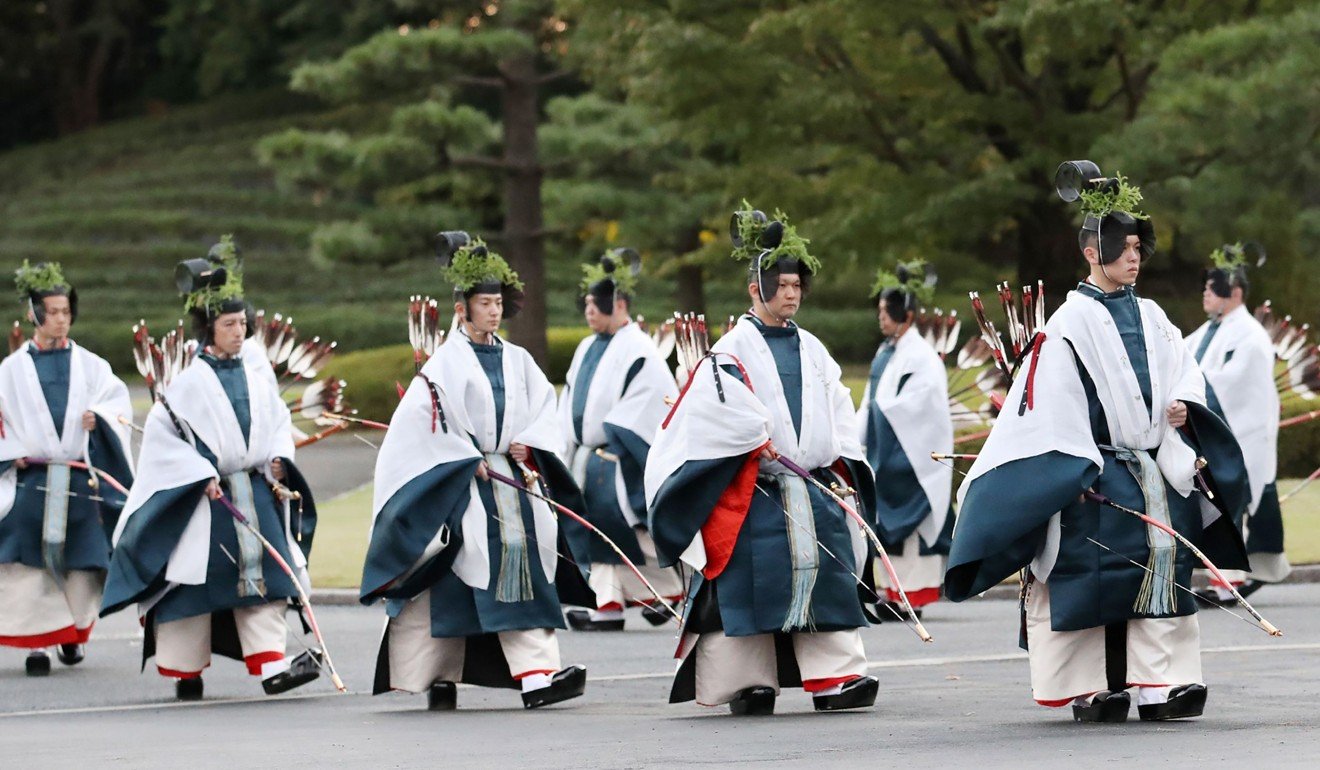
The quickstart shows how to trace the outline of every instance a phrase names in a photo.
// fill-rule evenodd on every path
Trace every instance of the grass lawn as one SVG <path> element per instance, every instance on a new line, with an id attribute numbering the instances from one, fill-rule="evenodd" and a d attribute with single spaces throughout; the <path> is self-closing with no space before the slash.
<path id="1" fill-rule="evenodd" d="M 372 489 L 369 485 L 325 503 L 321 507 L 311 567 L 313 585 L 319 588 L 338 588 L 357 587 L 366 550 L 370 522 Z M 1284 504 L 1287 550 L 1293 564 L 1320 563 L 1320 480 Z M 1290 479 L 1279 481 L 1280 493 L 1284 494 L 1296 487 L 1300 480 Z"/>
<path id="2" fill-rule="evenodd" d="M 371 517 L 372 485 L 368 485 L 319 505 L 317 529 L 310 566 L 312 584 L 318 588 L 342 588 L 357 587 L 360 581 L 368 540 Z"/>

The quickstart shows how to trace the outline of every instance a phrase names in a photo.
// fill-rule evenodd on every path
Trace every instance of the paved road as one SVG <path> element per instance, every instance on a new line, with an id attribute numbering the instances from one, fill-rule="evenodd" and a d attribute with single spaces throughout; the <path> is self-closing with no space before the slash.
<path id="1" fill-rule="evenodd" d="M 938 641 L 924 646 L 905 628 L 891 624 L 865 631 L 866 646 L 882 683 L 880 702 L 872 711 L 817 715 L 801 691 L 785 691 L 774 718 L 734 719 L 721 709 L 666 705 L 673 632 L 630 620 L 630 630 L 620 635 L 562 633 L 563 659 L 588 665 L 592 679 L 585 698 L 536 712 L 524 712 L 515 692 L 461 688 L 458 713 L 427 714 L 421 696 L 368 696 L 371 668 L 382 616 L 378 608 L 324 606 L 318 614 L 352 695 L 335 695 L 323 679 L 287 696 L 266 699 L 238 663 L 220 658 L 206 676 L 207 700 L 200 704 L 175 704 L 170 681 L 138 670 L 141 648 L 135 620 L 125 612 L 99 625 L 87 662 L 71 670 L 60 666 L 46 679 L 25 678 L 21 652 L 0 649 L 0 765 L 12 767 L 262 767 L 505 766 L 600 768 L 712 765 L 847 767 L 1030 767 L 1122 763 L 1313 768 L 1320 754 L 1320 617 L 1320 585 L 1289 585 L 1259 593 L 1259 608 L 1289 635 L 1277 641 L 1220 611 L 1203 612 L 1205 671 L 1211 690 L 1208 716 L 1198 721 L 1172 724 L 1075 725 L 1066 711 L 1040 708 L 1030 701 L 1025 658 L 1016 648 L 1016 614 L 1013 602 L 986 600 L 929 609 L 926 622 Z"/>

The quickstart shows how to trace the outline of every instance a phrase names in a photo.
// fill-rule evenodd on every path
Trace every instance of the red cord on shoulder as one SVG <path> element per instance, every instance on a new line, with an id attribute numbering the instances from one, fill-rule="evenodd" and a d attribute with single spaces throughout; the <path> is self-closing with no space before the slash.
<path id="1" fill-rule="evenodd" d="M 1046 337 L 1045 333 L 1042 331 L 1037 333 L 1035 341 L 1035 350 L 1033 354 L 1026 385 L 1026 397 L 1027 409 L 1030 410 L 1034 408 L 1034 380 L 1036 373 L 1037 366 Z"/>

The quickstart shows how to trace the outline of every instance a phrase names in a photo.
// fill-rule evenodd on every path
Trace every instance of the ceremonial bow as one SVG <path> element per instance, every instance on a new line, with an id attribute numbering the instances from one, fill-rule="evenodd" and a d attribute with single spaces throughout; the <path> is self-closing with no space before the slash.
<path id="1" fill-rule="evenodd" d="M 1097 503 L 1131 515 L 1173 537 L 1194 554 L 1219 582 L 1228 587 L 1236 602 L 1256 620 L 1260 628 L 1272 636 L 1282 636 L 1282 631 L 1268 621 L 1237 591 L 1214 563 L 1193 543 L 1175 529 L 1139 511 L 1115 502 L 1103 494 L 1088 489 L 1083 492 L 1083 497 Z M 941 462 L 951 459 L 975 458 L 979 455 L 954 455 L 931 453 L 932 459 Z M 1160 575 L 1151 572 L 1190 593 L 1190 589 L 1180 585 L 1170 575 Z M 1097 545 L 1112 552 L 1109 547 L 1091 538 L 1087 538 Z M 1143 569 L 1151 571 L 1149 567 L 1132 562 Z M 966 472 L 956 469 L 966 477 Z"/>
<path id="2" fill-rule="evenodd" d="M 918 636 L 924 642 L 932 642 L 933 638 L 924 627 L 911 604 L 885 548 L 874 531 L 860 514 L 832 489 L 821 482 L 796 463 L 781 454 L 776 459 L 782 465 L 795 474 L 819 488 L 846 512 L 860 527 L 875 547 L 888 576 L 900 598 Z"/>
<path id="3" fill-rule="evenodd" d="M 582 516 L 547 496 L 531 489 L 531 482 L 540 476 L 533 472 L 528 474 L 529 482 L 521 483 L 488 467 L 485 472 L 489 478 L 512 487 L 545 502 L 559 513 L 568 517 L 601 538 L 614 552 L 670 614 L 672 619 L 681 626 L 682 616 L 654 587 L 632 560 L 628 558 L 616 542 Z"/>

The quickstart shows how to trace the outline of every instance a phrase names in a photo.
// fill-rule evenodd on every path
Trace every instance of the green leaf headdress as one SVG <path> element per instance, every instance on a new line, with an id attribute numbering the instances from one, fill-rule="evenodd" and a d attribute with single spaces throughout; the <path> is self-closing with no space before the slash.
<path id="1" fill-rule="evenodd" d="M 61 290 L 66 292 L 71 288 L 64 276 L 60 264 L 53 262 L 42 262 L 32 265 L 26 258 L 23 263 L 15 272 L 15 282 L 20 300 L 27 301 L 33 297 Z"/>
<path id="2" fill-rule="evenodd" d="M 1096 164 L 1088 160 L 1064 161 L 1056 170 L 1055 189 L 1061 199 L 1069 203 L 1079 201 L 1085 217 L 1079 236 L 1079 247 L 1083 250 L 1094 244 L 1101 265 L 1106 265 L 1118 259 L 1126 249 L 1127 237 L 1134 235 L 1139 238 L 1142 261 L 1154 255 L 1157 241 L 1154 226 L 1149 216 L 1140 210 L 1143 199 L 1141 190 L 1120 173 L 1111 178 L 1104 177 Z"/>
<path id="3" fill-rule="evenodd" d="M 521 307 L 523 299 L 523 284 L 516 273 L 502 256 L 490 250 L 481 237 L 473 237 L 462 231 L 446 231 L 438 234 L 437 256 L 442 265 L 442 277 L 454 287 L 456 301 L 464 301 L 473 293 L 500 293 L 504 298 L 504 318 L 512 318 Z"/>
<path id="4" fill-rule="evenodd" d="M 182 262 L 176 267 L 176 285 L 184 295 L 185 312 L 213 317 L 226 312 L 235 312 L 241 308 L 243 297 L 243 273 L 241 253 L 231 234 L 224 234 L 220 241 L 212 246 L 204 259 L 193 259 Z"/>
<path id="5" fill-rule="evenodd" d="M 600 311 L 611 315 L 617 297 L 633 298 L 642 267 L 640 254 L 632 248 L 622 247 L 608 250 L 595 262 L 581 265 L 583 276 L 579 286 L 582 298 L 591 295 Z"/>
<path id="6" fill-rule="evenodd" d="M 932 265 L 921 259 L 898 263 L 893 272 L 881 268 L 877 271 L 876 278 L 871 291 L 871 297 L 879 299 L 888 289 L 902 292 L 911 299 L 908 304 L 915 310 L 917 306 L 928 305 L 933 301 L 935 286 L 937 282 L 937 275 Z"/>
<path id="7" fill-rule="evenodd" d="M 32 265 L 25 259 L 23 263 L 15 272 L 15 282 L 20 302 L 26 303 L 32 314 L 32 318 L 38 326 L 45 323 L 45 309 L 44 298 L 53 295 L 63 295 L 68 297 L 72 321 L 76 321 L 78 313 L 78 302 L 77 291 L 65 278 L 59 263 L 51 262 L 42 262 Z"/>
<path id="8" fill-rule="evenodd" d="M 1241 287 L 1245 293 L 1249 287 L 1247 272 L 1249 266 L 1260 267 L 1266 262 L 1266 253 L 1264 248 L 1259 242 L 1239 242 L 1232 244 L 1225 244 L 1211 253 L 1210 258 L 1213 266 L 1202 272 L 1202 285 L 1208 283 L 1213 293 L 1224 298 L 1230 297 L 1232 288 L 1236 286 Z"/>
<path id="9" fill-rule="evenodd" d="M 812 274 L 818 274 L 822 263 L 808 249 L 809 240 L 801 237 L 782 210 L 776 210 L 772 219 L 768 219 L 763 212 L 755 209 L 744 199 L 741 208 L 733 214 L 730 223 L 730 233 L 733 246 L 731 257 L 736 260 L 749 262 L 754 269 L 757 265 L 763 271 L 772 269 L 780 260 L 793 260 L 801 264 Z"/>

